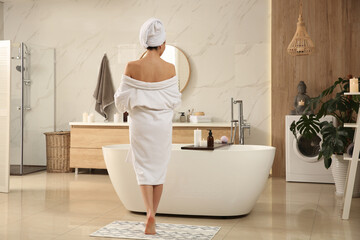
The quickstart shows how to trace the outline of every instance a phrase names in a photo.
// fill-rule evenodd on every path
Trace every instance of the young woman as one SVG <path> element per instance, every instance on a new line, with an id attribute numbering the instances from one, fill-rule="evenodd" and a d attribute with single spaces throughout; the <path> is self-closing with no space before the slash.
<path id="1" fill-rule="evenodd" d="M 176 74 L 174 65 L 164 61 L 160 58 L 165 49 L 165 42 L 166 38 L 164 26 L 160 20 L 151 18 L 142 25 L 140 32 L 140 43 L 148 51 L 142 59 L 128 63 L 119 88 L 116 92 L 114 97 L 116 106 L 119 111 L 128 111 L 130 118 L 129 126 L 130 142 L 130 149 L 127 158 L 132 161 L 136 175 L 142 194 L 147 213 L 147 219 L 146 223 L 145 234 L 156 234 L 155 223 L 155 217 L 163 189 L 163 184 L 165 180 L 167 166 L 170 159 L 172 140 L 172 126 L 173 110 L 181 101 L 181 95 L 178 89 L 178 80 Z"/>

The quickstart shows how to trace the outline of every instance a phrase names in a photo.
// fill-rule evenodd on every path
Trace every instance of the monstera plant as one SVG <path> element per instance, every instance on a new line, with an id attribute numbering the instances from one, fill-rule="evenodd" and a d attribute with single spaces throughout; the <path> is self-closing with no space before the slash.
<path id="1" fill-rule="evenodd" d="M 352 123 L 356 121 L 356 117 L 359 107 L 359 100 L 357 96 L 350 96 L 344 95 L 345 92 L 349 92 L 349 80 L 345 79 L 339 78 L 333 85 L 326 89 L 318 96 L 314 98 L 311 98 L 307 105 L 305 112 L 307 112 L 312 109 L 314 110 L 318 109 L 317 114 L 303 115 L 301 117 L 298 121 L 294 121 L 289 128 L 298 140 L 297 133 L 309 139 L 321 134 L 322 142 L 319 151 L 318 159 L 324 158 L 324 163 L 326 168 L 330 168 L 332 161 L 332 154 L 341 155 L 346 152 L 348 146 L 352 143 L 354 134 L 354 128 L 345 128 L 343 123 Z M 330 114 L 336 118 L 336 123 L 325 121 L 321 122 L 320 118 Z"/>

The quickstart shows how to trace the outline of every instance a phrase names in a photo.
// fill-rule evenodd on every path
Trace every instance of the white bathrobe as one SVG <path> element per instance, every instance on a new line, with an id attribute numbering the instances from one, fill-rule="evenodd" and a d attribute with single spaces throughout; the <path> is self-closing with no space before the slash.
<path id="1" fill-rule="evenodd" d="M 172 137 L 172 126 L 173 110 L 181 101 L 181 94 L 178 89 L 178 80 L 177 76 L 164 81 L 151 83 L 137 80 L 127 76 L 123 75 L 121 83 L 114 96 L 116 108 L 121 112 L 128 111 L 130 118 L 129 124 L 130 144 L 130 148 L 127 159 L 132 161 L 139 185 L 154 185 L 163 184 L 165 180 L 167 168 L 171 153 Z"/>

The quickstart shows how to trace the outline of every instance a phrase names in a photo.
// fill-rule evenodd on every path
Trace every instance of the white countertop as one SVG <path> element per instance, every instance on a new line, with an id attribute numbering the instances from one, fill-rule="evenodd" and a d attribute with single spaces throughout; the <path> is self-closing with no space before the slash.
<path id="1" fill-rule="evenodd" d="M 176 127 L 230 127 L 230 122 L 221 122 L 201 123 L 187 123 L 177 122 L 173 122 L 173 126 Z M 121 122 L 118 123 L 112 122 L 69 122 L 69 125 L 72 126 L 129 126 L 129 123 L 125 123 Z"/>

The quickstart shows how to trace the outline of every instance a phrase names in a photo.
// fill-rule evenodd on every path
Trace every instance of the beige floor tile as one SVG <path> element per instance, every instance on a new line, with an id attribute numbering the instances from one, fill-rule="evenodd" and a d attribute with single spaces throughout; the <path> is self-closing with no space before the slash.
<path id="1" fill-rule="evenodd" d="M 12 222 L 27 218 L 39 213 L 44 212 L 45 212 L 51 208 L 58 206 L 61 203 L 57 201 L 48 200 L 50 201 L 36 200 L 27 200 L 29 201 L 15 202 L 17 201 L 11 202 L 0 203 L 0 226 L 3 225 L 7 225 L 12 223 Z"/>
<path id="2" fill-rule="evenodd" d="M 66 214 L 70 216 L 77 216 L 96 217 L 104 215 L 105 213 L 110 211 L 120 206 L 118 200 L 109 201 L 89 200 L 73 200 L 75 201 L 70 201 L 59 205 L 48 210 L 50 213 L 55 214 Z"/>
<path id="3" fill-rule="evenodd" d="M 3 240 L 51 240 L 58 236 L 57 235 L 45 233 L 33 233 L 25 230 L 23 231 L 8 231 L 4 233 L 0 233 L 0 239 Z"/>
<path id="4" fill-rule="evenodd" d="M 127 210 L 125 208 L 121 203 L 119 200 L 119 205 L 116 207 L 115 207 L 108 211 L 105 211 L 101 214 L 99 214 L 99 217 L 104 218 L 117 218 L 121 219 L 122 218 L 126 215 L 130 214 L 131 213 Z"/>
<path id="5" fill-rule="evenodd" d="M 8 198 L 9 194 L 5 193 L 0 193 L 0 204 L 8 201 Z"/>
<path id="6" fill-rule="evenodd" d="M 103 227 L 108 224 L 118 219 L 100 218 L 96 218 L 82 225 L 77 227 L 66 233 L 62 236 L 61 237 L 67 236 L 72 238 L 77 237 L 88 236 L 92 233 Z M 129 219 L 129 221 L 137 221 L 141 219 L 139 219 Z"/>
<path id="7" fill-rule="evenodd" d="M 288 202 L 289 203 L 279 204 L 280 203 L 273 204 L 265 203 L 267 204 L 257 203 L 253 211 L 248 215 L 241 218 L 229 232 L 225 237 L 225 239 L 309 239 L 311 232 L 316 211 L 317 205 L 312 203 Z"/>
<path id="8" fill-rule="evenodd" d="M 259 203 L 258 201 L 254 207 L 254 208 L 250 214 L 258 214 L 269 215 L 269 214 L 277 216 L 298 215 L 298 216 L 312 218 L 315 216 L 318 206 L 318 205 L 314 203 L 298 202 L 289 202 L 285 204 L 283 203 L 260 202 Z"/>
<path id="9" fill-rule="evenodd" d="M 336 195 L 332 192 L 322 192 L 320 198 L 318 206 L 318 213 L 324 216 L 331 217 L 339 217 L 339 219 L 342 215 L 343 203 L 343 199 L 342 197 L 334 196 Z M 351 218 L 360 218 L 360 198 L 353 198 L 352 201 L 350 215 Z"/>
<path id="10" fill-rule="evenodd" d="M 145 221 L 145 215 L 133 213 L 126 210 L 116 195 L 108 175 L 92 174 L 56 173 L 42 172 L 23 176 L 10 176 L 10 194 L 0 194 L 0 239 L 86 239 L 109 239 L 107 238 L 93 238 L 88 235 L 115 220 L 140 221 Z M 316 239 L 360 239 L 360 198 L 353 199 L 349 222 L 341 220 L 342 199 L 334 196 L 335 187 L 331 184 L 290 183 L 280 178 L 269 178 L 264 190 L 251 213 L 246 216 L 233 218 L 192 217 L 185 216 L 165 215 L 157 215 L 157 222 L 163 223 L 218 226 L 222 228 L 213 240 L 227 239 L 231 240 L 244 239 L 256 240 L 261 239 Z"/>
<path id="11" fill-rule="evenodd" d="M 110 240 L 111 238 L 92 237 L 91 237 L 87 235 L 82 236 L 78 236 L 74 235 L 74 236 L 66 234 L 59 236 L 53 239 L 54 240 Z"/>
<path id="12" fill-rule="evenodd" d="M 238 228 L 245 227 L 251 227 L 255 228 L 259 226 L 270 229 L 274 228 L 278 229 L 297 230 L 301 230 L 310 233 L 313 223 L 313 217 L 304 217 L 300 215 L 295 214 L 291 215 L 275 214 L 251 214 L 240 219 L 234 227 L 235 228 L 240 227 Z"/>
<path id="13" fill-rule="evenodd" d="M 225 237 L 224 240 L 238 240 L 242 239 L 251 240 L 310 240 L 310 234 L 306 230 L 306 232 L 298 230 L 277 229 L 258 226 L 260 227 L 240 227 L 232 229 Z"/>
<path id="14" fill-rule="evenodd" d="M 307 192 L 285 191 L 281 191 L 279 192 L 274 194 L 273 192 L 265 192 L 260 196 L 258 201 L 261 202 L 284 203 L 291 202 L 300 202 L 313 203 L 317 204 L 319 200 L 320 196 L 320 191 L 318 192 Z"/>
<path id="15" fill-rule="evenodd" d="M 311 240 L 316 239 L 331 239 L 338 240 L 336 239 L 343 240 L 356 240 L 360 239 L 360 233 L 359 229 L 360 223 L 360 218 L 352 218 L 348 220 L 343 220 L 339 217 L 331 217 L 320 215 L 316 215 L 312 233 L 311 236 Z"/>
<path id="16" fill-rule="evenodd" d="M 326 186 L 335 186 L 332 184 L 325 184 L 311 183 L 287 182 L 286 185 L 286 191 L 291 192 L 302 192 L 315 193 L 319 193 L 325 185 Z"/>
<path id="17" fill-rule="evenodd" d="M 11 233 L 16 232 L 26 232 L 36 234 L 41 234 L 58 235 L 63 234 L 91 220 L 93 218 L 79 217 L 70 217 L 54 215 L 47 213 L 42 213 L 13 223 L 7 226 L 6 230 Z"/>

